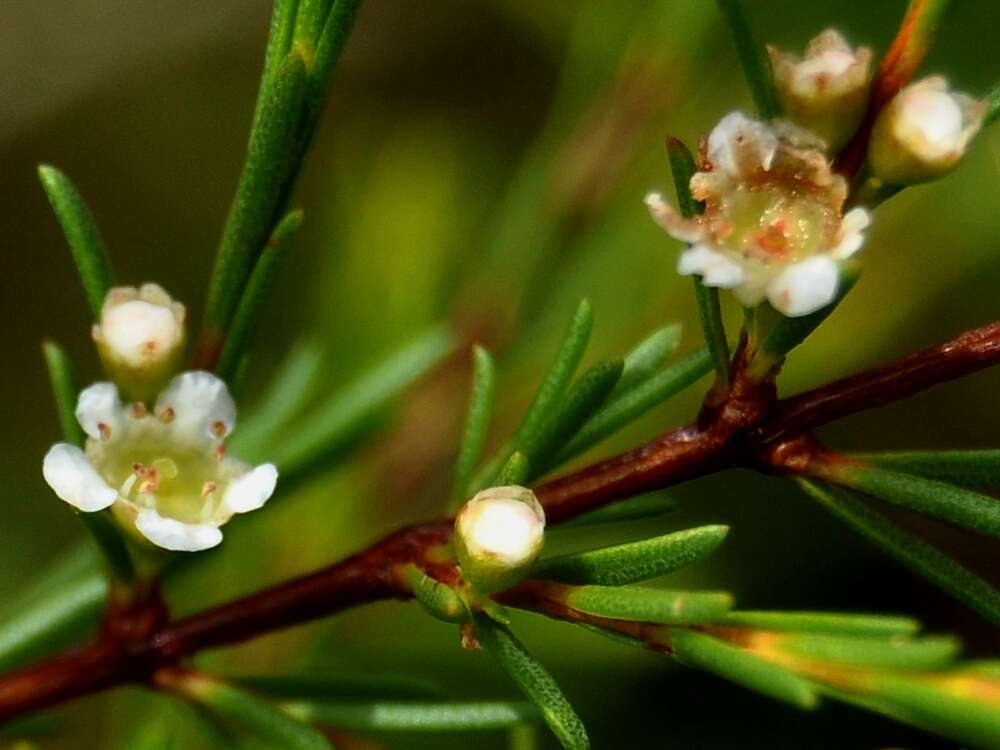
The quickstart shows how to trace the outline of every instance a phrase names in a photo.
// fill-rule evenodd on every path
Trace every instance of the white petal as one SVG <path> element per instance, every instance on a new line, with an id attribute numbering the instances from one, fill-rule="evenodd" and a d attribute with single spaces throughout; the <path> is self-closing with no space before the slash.
<path id="1" fill-rule="evenodd" d="M 97 439 L 102 438 L 102 432 L 106 433 L 105 437 L 115 438 L 120 436 L 126 419 L 126 413 L 115 385 L 109 382 L 98 382 L 84 389 L 79 395 L 75 412 L 77 420 L 88 436 Z"/>
<path id="2" fill-rule="evenodd" d="M 682 217 L 663 197 L 660 193 L 652 192 L 645 196 L 644 201 L 654 221 L 671 236 L 680 241 L 690 243 L 696 242 L 702 239 L 704 234 L 698 222 Z"/>
<path id="3" fill-rule="evenodd" d="M 678 261 L 677 270 L 682 275 L 699 275 L 706 286 L 726 288 L 732 288 L 738 286 L 744 278 L 743 269 L 740 264 L 731 259 L 726 255 L 704 245 L 695 245 L 682 253 Z"/>
<path id="4" fill-rule="evenodd" d="M 272 464 L 262 464 L 230 483 L 227 488 L 223 500 L 223 505 L 233 513 L 244 513 L 261 508 L 274 492 L 278 475 L 276 467 Z"/>
<path id="5" fill-rule="evenodd" d="M 723 171 L 734 177 L 747 177 L 758 168 L 769 170 L 778 147 L 778 139 L 774 132 L 765 124 L 751 119 L 739 111 L 726 114 L 708 136 L 707 155 L 714 169 Z"/>
<path id="6" fill-rule="evenodd" d="M 136 519 L 136 528 L 152 543 L 162 548 L 174 551 L 200 551 L 217 546 L 222 541 L 222 532 L 213 524 L 189 524 L 161 516 L 155 509 L 141 509 Z"/>
<path id="7" fill-rule="evenodd" d="M 52 446 L 43 459 L 43 477 L 58 497 L 82 511 L 89 512 L 102 510 L 113 504 L 117 497 L 117 492 L 109 486 L 93 467 L 84 452 L 78 447 L 65 443 L 59 443 Z"/>
<path id="8" fill-rule="evenodd" d="M 172 410 L 174 429 L 198 437 L 223 438 L 233 429 L 236 417 L 236 407 L 224 381 L 209 372 L 201 371 L 189 371 L 176 376 L 159 396 L 155 406 L 155 414 L 160 415 L 167 409 Z"/>
<path id="9" fill-rule="evenodd" d="M 785 315 L 791 317 L 805 316 L 826 306 L 835 298 L 839 283 L 839 267 L 833 259 L 827 256 L 816 256 L 791 265 L 783 271 L 768 285 L 767 292 L 768 299 L 774 308 Z"/>
<path id="10" fill-rule="evenodd" d="M 137 299 L 112 306 L 105 306 L 101 320 L 101 334 L 104 342 L 115 355 L 134 367 L 141 367 L 158 361 L 167 356 L 179 346 L 183 338 L 183 327 L 171 307 Z"/>
<path id="11" fill-rule="evenodd" d="M 864 230 L 870 225 L 870 214 L 863 208 L 857 207 L 847 212 L 842 218 L 838 242 L 830 251 L 831 256 L 837 259 L 843 259 L 851 256 L 860 249 L 864 241 Z"/>

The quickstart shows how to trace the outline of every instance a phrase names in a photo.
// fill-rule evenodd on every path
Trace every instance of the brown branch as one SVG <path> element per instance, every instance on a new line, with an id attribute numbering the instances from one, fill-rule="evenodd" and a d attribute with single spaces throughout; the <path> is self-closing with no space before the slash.
<path id="1" fill-rule="evenodd" d="M 775 452 L 786 451 L 785 461 L 808 437 L 808 430 L 847 415 L 887 403 L 1000 362 L 1000 325 L 999 321 L 876 369 L 775 404 L 772 384 L 755 383 L 741 376 L 743 352 L 736 353 L 732 390 L 728 394 L 710 393 L 697 423 L 669 433 L 637 449 L 537 486 L 536 491 L 551 523 L 558 523 L 608 503 L 736 465 L 762 466 L 761 455 L 768 452 L 771 467 L 783 465 L 773 459 Z M 93 645 L 67 652 L 0 678 L 0 721 L 119 684 L 150 681 L 157 669 L 169 667 L 203 649 L 232 644 L 373 601 L 411 596 L 400 568 L 413 561 L 437 579 L 453 583 L 459 575 L 443 550 L 452 532 L 450 519 L 407 527 L 347 559 L 312 574 L 300 577 L 173 623 L 138 612 L 126 614 L 135 624 L 114 622 Z M 566 615 L 540 606 L 550 616 Z"/>

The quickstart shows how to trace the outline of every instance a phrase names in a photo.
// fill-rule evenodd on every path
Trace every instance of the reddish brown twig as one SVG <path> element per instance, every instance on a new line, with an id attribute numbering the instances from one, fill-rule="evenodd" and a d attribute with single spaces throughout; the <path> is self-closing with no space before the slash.
<path id="1" fill-rule="evenodd" d="M 1000 362 L 1000 325 L 999 321 L 964 334 L 945 344 L 923 350 L 896 362 L 775 403 L 772 385 L 755 383 L 741 376 L 741 353 L 737 354 L 731 391 L 723 396 L 711 392 L 697 423 L 669 433 L 637 449 L 538 486 L 536 491 L 552 524 L 638 493 L 665 487 L 733 465 L 749 465 L 780 469 L 800 445 L 808 446 L 808 430 L 841 417 L 896 400 Z M 372 601 L 411 596 L 400 568 L 413 561 L 439 580 L 453 581 L 458 574 L 442 550 L 451 535 L 450 519 L 407 527 L 337 564 L 170 624 L 134 612 L 136 627 L 107 627 L 98 642 L 51 658 L 0 678 L 0 721 L 126 682 L 149 682 L 158 669 L 171 666 L 203 649 L 232 644 Z"/>

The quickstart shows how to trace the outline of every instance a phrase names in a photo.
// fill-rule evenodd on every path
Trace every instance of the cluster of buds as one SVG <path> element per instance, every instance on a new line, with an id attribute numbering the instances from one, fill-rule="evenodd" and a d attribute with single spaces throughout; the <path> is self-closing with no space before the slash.
<path id="1" fill-rule="evenodd" d="M 479 492 L 460 509 L 455 522 L 454 547 L 464 577 L 479 593 L 489 594 L 511 587 L 527 575 L 540 552 L 544 542 L 545 517 L 543 509 L 532 491 L 521 486 L 504 486 L 490 488 Z"/>
<path id="2" fill-rule="evenodd" d="M 148 284 L 139 289 L 118 287 L 108 294 L 94 337 L 107 372 L 114 382 L 96 382 L 80 393 L 75 414 L 87 437 L 85 449 L 64 442 L 53 445 L 43 460 L 43 476 L 56 495 L 82 512 L 95 512 L 110 508 L 120 525 L 138 538 L 168 550 L 195 551 L 213 547 L 223 539 L 220 527 L 234 515 L 260 508 L 274 491 L 278 473 L 271 463 L 252 467 L 226 454 L 224 440 L 235 424 L 236 408 L 224 382 L 208 371 L 178 372 L 184 340 L 184 308 L 156 285 Z"/>
<path id="3" fill-rule="evenodd" d="M 754 307 L 767 300 L 774 309 L 789 317 L 808 316 L 835 301 L 847 260 L 861 248 L 870 216 L 862 206 L 845 211 L 850 187 L 846 179 L 832 169 L 832 156 L 854 136 L 868 107 L 872 82 L 872 51 L 867 48 L 852 49 L 838 31 L 826 30 L 810 42 L 802 58 L 769 47 L 777 96 L 786 120 L 760 123 L 737 111 L 725 116 L 702 143 L 699 169 L 689 183 L 690 195 L 705 206 L 702 214 L 684 218 L 657 193 L 648 194 L 645 200 L 654 220 L 673 237 L 690 245 L 677 262 L 680 274 L 699 276 L 706 286 L 730 289 L 744 306 Z M 935 76 L 905 87 L 881 110 L 874 124 L 868 146 L 868 175 L 877 185 L 898 186 L 935 179 L 955 167 L 983 122 L 986 104 L 949 90 L 945 79 Z"/>

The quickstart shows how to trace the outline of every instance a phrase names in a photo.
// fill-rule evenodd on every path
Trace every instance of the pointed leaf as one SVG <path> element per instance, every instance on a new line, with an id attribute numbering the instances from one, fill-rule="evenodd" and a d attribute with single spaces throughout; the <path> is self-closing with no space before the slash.
<path id="1" fill-rule="evenodd" d="M 591 745 L 584 726 L 549 673 L 525 648 L 507 628 L 495 622 L 485 615 L 480 614 L 475 617 L 477 635 L 485 650 L 494 657 L 524 694 L 538 709 L 546 723 L 566 750 L 587 750 Z"/>
<path id="2" fill-rule="evenodd" d="M 40 179 L 68 244 L 81 279 L 91 311 L 95 319 L 99 318 L 105 296 L 114 283 L 114 276 L 105 246 L 93 217 L 83 198 L 68 177 L 55 167 L 43 164 L 38 167 Z"/>
<path id="3" fill-rule="evenodd" d="M 725 592 L 707 592 L 679 591 L 640 587 L 588 586 L 568 587 L 561 599 L 569 607 L 591 615 L 613 619 L 666 624 L 695 624 L 713 621 L 725 614 L 732 606 L 732 596 Z"/>
<path id="4" fill-rule="evenodd" d="M 760 693 L 805 709 L 815 708 L 818 703 L 818 696 L 808 682 L 777 666 L 703 633 L 691 630 L 677 630 L 670 633 L 670 644 L 674 655 L 680 662 L 712 673 Z"/>
<path id="5" fill-rule="evenodd" d="M 454 506 L 468 499 L 470 478 L 480 458 L 486 440 L 493 407 L 495 388 L 495 365 L 492 357 L 486 349 L 477 345 L 473 349 L 473 373 L 472 384 L 464 430 L 456 465 L 454 485 L 452 495 Z"/>
<path id="6" fill-rule="evenodd" d="M 707 349 L 702 349 L 680 360 L 658 374 L 650 378 L 630 391 L 610 400 L 597 411 L 557 455 L 556 462 L 562 463 L 583 452 L 692 384 L 712 369 L 711 356 Z"/>
<path id="7" fill-rule="evenodd" d="M 449 332 L 441 327 L 434 327 L 404 346 L 363 374 L 352 383 L 335 392 L 301 419 L 286 440 L 271 446 L 270 457 L 285 477 L 305 469 L 324 456 L 343 450 L 364 432 L 366 426 L 406 388 L 442 359 L 452 348 L 453 342 Z"/>
<path id="8" fill-rule="evenodd" d="M 504 729 L 540 718 L 533 705 L 525 702 L 475 701 L 458 701 L 431 703 L 378 701 L 373 702 L 350 701 L 338 703 L 315 703 L 299 702 L 283 705 L 284 710 L 300 720 L 325 724 L 346 730 L 397 732 L 428 732 L 473 731 Z"/>
<path id="9" fill-rule="evenodd" d="M 815 500 L 834 515 L 907 566 L 926 578 L 995 624 L 1000 624 L 1000 590 L 968 569 L 917 537 L 904 531 L 860 500 L 843 490 L 804 479 L 797 479 L 798 484 Z"/>
<path id="10" fill-rule="evenodd" d="M 777 641 L 775 647 L 787 654 L 823 662 L 833 662 L 884 669 L 911 669 L 930 670 L 943 668 L 954 662 L 961 648 L 960 641 L 951 637 L 931 637 L 913 640 L 899 637 L 889 638 L 874 636 L 848 637 L 817 634 L 790 634 Z"/>
<path id="11" fill-rule="evenodd" d="M 246 675 L 228 678 L 232 682 L 277 699 L 289 701 L 328 702 L 391 700 L 399 701 L 406 700 L 429 701 L 442 699 L 445 695 L 439 687 L 431 683 L 394 677 L 349 677 L 308 674 L 304 675 Z"/>
<path id="12" fill-rule="evenodd" d="M 720 620 L 720 624 L 749 627 L 755 629 L 789 631 L 835 635 L 881 636 L 912 635 L 919 631 L 920 623 L 912 618 L 877 615 L 815 612 L 778 612 L 742 610 L 728 613 Z"/>
<path id="13" fill-rule="evenodd" d="M 497 476 L 496 481 L 496 486 L 520 485 L 524 485 L 527 481 L 530 475 L 530 462 L 523 452 L 518 451 L 512 454 Z"/>
<path id="14" fill-rule="evenodd" d="M 288 252 L 288 245 L 302 224 L 304 213 L 300 210 L 293 210 L 285 215 L 273 231 L 264 250 L 260 254 L 244 289 L 225 340 L 216 370 L 220 378 L 231 382 L 235 375 L 237 366 L 245 352 L 262 317 L 266 304 L 270 298 Z"/>
<path id="15" fill-rule="evenodd" d="M 610 397 L 613 399 L 629 391 L 656 374 L 664 367 L 676 351 L 681 339 L 682 327 L 680 323 L 671 323 L 655 331 L 641 342 L 625 356 L 623 372 Z"/>
<path id="16" fill-rule="evenodd" d="M 853 454 L 848 457 L 853 461 L 899 472 L 917 475 L 934 480 L 976 487 L 1000 487 L 1000 450 L 996 449 L 980 450 L 928 451 L 899 451 Z"/>
<path id="17" fill-rule="evenodd" d="M 897 505 L 993 536 L 1000 536 L 1000 502 L 995 498 L 953 485 L 903 473 L 847 462 L 837 462 L 817 466 L 817 476 L 865 493 Z"/>
<path id="18" fill-rule="evenodd" d="M 409 564 L 406 568 L 406 576 L 415 598 L 423 607 L 431 615 L 446 622 L 458 623 L 466 621 L 469 617 L 468 607 L 454 589 L 430 577 L 415 565 Z"/>
<path id="19" fill-rule="evenodd" d="M 757 111 L 763 119 L 773 119 L 781 114 L 774 88 L 773 73 L 763 47 L 756 42 L 747 17 L 743 8 L 741 0 L 717 0 L 718 5 L 731 31 L 743 71 L 749 85 Z"/>
<path id="20" fill-rule="evenodd" d="M 536 564 L 532 572 L 532 577 L 559 581 L 565 583 L 619 586 L 657 577 L 696 563 L 711 554 L 721 543 L 728 532 L 728 526 L 710 525 L 681 531 L 640 541 L 545 559 Z"/>

